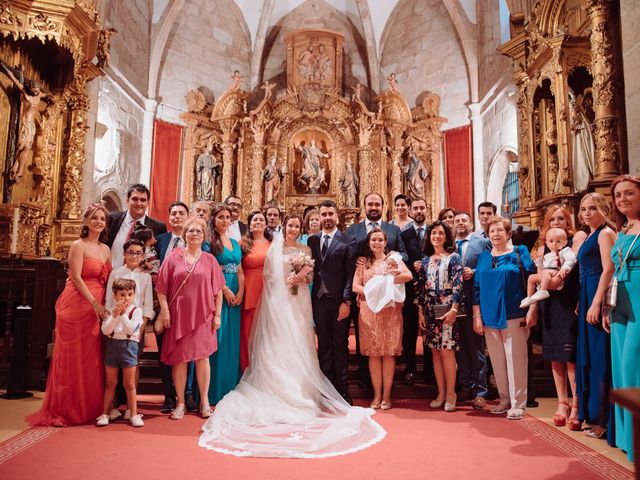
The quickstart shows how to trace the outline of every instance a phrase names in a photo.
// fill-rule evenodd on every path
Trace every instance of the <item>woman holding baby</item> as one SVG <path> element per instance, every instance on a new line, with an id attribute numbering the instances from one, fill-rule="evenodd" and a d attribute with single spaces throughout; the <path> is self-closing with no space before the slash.
<path id="1" fill-rule="evenodd" d="M 366 259 L 364 264 L 358 266 L 354 276 L 352 291 L 359 297 L 360 315 L 359 319 L 360 331 L 360 346 L 362 354 L 369 357 L 369 367 L 374 396 L 370 408 L 386 410 L 391 408 L 391 391 L 395 369 L 395 356 L 402 354 L 402 335 L 403 331 L 402 304 L 404 298 L 400 299 L 398 286 L 412 280 L 412 275 L 400 257 L 392 254 L 387 254 L 387 234 L 377 226 L 368 234 Z M 366 288 L 370 282 L 378 288 L 374 289 Z M 384 305 L 383 299 L 390 299 Z M 393 280 L 387 282 L 389 275 Z"/>

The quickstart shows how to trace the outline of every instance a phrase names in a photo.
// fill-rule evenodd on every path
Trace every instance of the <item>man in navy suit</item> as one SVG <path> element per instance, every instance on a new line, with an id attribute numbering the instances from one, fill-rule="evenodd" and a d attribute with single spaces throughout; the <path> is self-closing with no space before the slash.
<path id="1" fill-rule="evenodd" d="M 414 302 L 417 295 L 412 281 L 406 284 L 406 297 L 403 307 L 403 359 L 405 364 L 404 381 L 408 386 L 412 386 L 415 380 L 416 368 L 416 345 L 419 327 L 418 307 Z M 411 204 L 410 215 L 413 219 L 401 233 L 408 257 L 407 266 L 412 272 L 415 281 L 416 281 L 423 256 L 423 249 L 424 238 L 428 226 L 426 221 L 427 207 L 426 201 L 422 198 L 414 198 Z M 425 381 L 430 384 L 434 384 L 432 358 L 430 349 L 424 349 L 424 365 Z"/>
<path id="2" fill-rule="evenodd" d="M 111 248 L 112 254 L 112 268 L 116 269 L 122 267 L 124 263 L 124 254 L 123 248 L 124 244 L 130 237 L 133 232 L 136 223 L 144 224 L 152 230 L 156 238 L 167 231 L 165 224 L 146 215 L 150 193 L 149 189 L 144 185 L 140 184 L 136 184 L 129 187 L 127 194 L 127 203 L 128 207 L 127 211 L 111 213 L 110 218 L 107 245 Z"/>
<path id="3" fill-rule="evenodd" d="M 463 269 L 465 317 L 458 319 L 462 336 L 461 349 L 455 354 L 458 366 L 458 379 L 461 400 L 468 397 L 473 399 L 473 408 L 481 410 L 486 406 L 487 386 L 487 372 L 488 368 L 484 345 L 484 337 L 477 334 L 473 331 L 473 312 L 472 308 L 473 288 L 473 278 L 479 255 L 484 251 L 492 249 L 488 238 L 478 233 L 472 233 L 472 222 L 469 214 L 465 212 L 457 212 L 454 218 L 454 226 L 457 250 L 462 260 Z"/>
<path id="4" fill-rule="evenodd" d="M 365 221 L 353 224 L 347 228 L 346 233 L 356 241 L 356 258 L 363 257 L 366 253 L 366 249 L 369 232 L 376 227 L 381 228 L 387 235 L 387 250 L 399 252 L 406 264 L 408 258 L 403 241 L 400 234 L 400 230 L 397 226 L 381 220 L 384 204 L 382 196 L 377 193 L 369 193 L 364 197 L 365 217 Z M 368 359 L 360 354 L 359 331 L 358 317 L 359 315 L 359 310 L 355 305 L 351 310 L 351 317 L 353 321 L 355 329 L 356 345 L 356 351 L 358 358 L 360 376 L 368 386 L 370 381 L 370 377 L 368 373 Z"/>
<path id="5" fill-rule="evenodd" d="M 337 229 L 338 216 L 336 203 L 330 200 L 325 200 L 320 203 L 319 208 L 322 231 L 309 237 L 307 243 L 311 250 L 315 263 L 312 296 L 313 315 L 318 339 L 318 354 L 321 370 L 347 402 L 352 403 L 348 390 L 348 340 L 350 323 L 349 314 L 352 307 L 352 294 L 351 290 L 355 266 L 355 241 Z"/>

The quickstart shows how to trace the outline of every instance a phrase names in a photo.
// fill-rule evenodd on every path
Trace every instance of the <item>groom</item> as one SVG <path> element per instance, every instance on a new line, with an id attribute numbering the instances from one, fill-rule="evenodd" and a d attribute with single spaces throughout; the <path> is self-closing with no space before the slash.
<path id="1" fill-rule="evenodd" d="M 318 351 L 319 363 L 322 371 L 348 403 L 352 404 L 348 389 L 348 358 L 349 315 L 351 308 L 352 294 L 351 290 L 355 263 L 355 240 L 337 229 L 338 217 L 336 204 L 331 200 L 325 200 L 320 203 L 319 208 L 322 231 L 309 237 L 308 242 L 315 264 L 312 297 L 313 314 L 318 340 Z"/>

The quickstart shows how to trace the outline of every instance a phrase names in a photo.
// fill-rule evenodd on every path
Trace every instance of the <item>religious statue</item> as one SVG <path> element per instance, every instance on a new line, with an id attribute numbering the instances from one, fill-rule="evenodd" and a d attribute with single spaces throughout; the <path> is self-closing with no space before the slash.
<path id="1" fill-rule="evenodd" d="M 399 92 L 398 88 L 398 84 L 396 79 L 396 75 L 395 73 L 391 73 L 387 78 L 389 89 L 390 91 L 395 92 Z"/>
<path id="2" fill-rule="evenodd" d="M 274 154 L 265 168 L 262 173 L 262 177 L 264 182 L 265 194 L 265 203 L 267 204 L 273 200 L 276 200 L 283 181 L 284 177 L 288 172 L 285 164 L 279 169 L 277 165 L 277 156 Z"/>
<path id="3" fill-rule="evenodd" d="M 331 58 L 326 54 L 324 45 L 315 45 L 311 44 L 306 50 L 302 52 L 298 58 L 298 72 L 302 77 L 311 82 L 325 83 L 330 78 L 333 73 Z"/>
<path id="4" fill-rule="evenodd" d="M 594 177 L 595 169 L 594 140 L 588 120 L 584 112 L 578 103 L 573 92 L 569 90 L 569 111 L 572 149 L 573 179 L 575 193 L 587 191 L 589 182 Z"/>
<path id="5" fill-rule="evenodd" d="M 319 180 L 320 176 L 325 174 L 324 170 L 321 166 L 320 158 L 330 158 L 329 154 L 324 152 L 316 146 L 315 139 L 311 139 L 309 146 L 305 145 L 301 142 L 296 148 L 302 155 L 303 161 L 303 169 L 298 179 L 298 183 L 303 189 L 303 193 L 310 193 L 315 194 L 319 192 L 320 185 L 324 182 L 324 178 Z"/>
<path id="6" fill-rule="evenodd" d="M 22 106 L 19 118 L 19 128 L 18 141 L 15 159 L 10 171 L 10 179 L 16 181 L 23 176 L 25 166 L 32 156 L 33 152 L 33 145 L 36 133 L 36 121 L 39 125 L 41 121 L 40 110 L 41 102 L 48 99 L 48 93 L 41 88 L 40 84 L 36 81 L 25 81 L 21 68 L 13 69 L 8 66 L 4 62 L 0 61 L 0 67 L 11 80 L 21 93 Z M 16 78 L 17 73 L 20 78 Z"/>
<path id="7" fill-rule="evenodd" d="M 344 206 L 346 208 L 356 208 L 357 202 L 357 189 L 359 186 L 359 179 L 352 165 L 351 159 L 348 158 L 343 175 L 341 177 L 338 182 L 340 187 Z"/>
<path id="8" fill-rule="evenodd" d="M 232 76 L 231 75 L 232 82 L 230 87 L 229 90 L 233 91 L 241 89 L 240 88 L 240 83 L 242 79 L 243 78 L 238 70 L 235 70 Z"/>
<path id="9" fill-rule="evenodd" d="M 276 84 L 271 82 L 267 79 L 262 86 L 261 88 L 263 89 L 265 93 L 264 95 L 263 102 L 264 102 L 271 98 L 272 94 L 272 92 Z"/>
<path id="10" fill-rule="evenodd" d="M 196 164 L 196 192 L 197 200 L 211 201 L 214 200 L 216 182 L 221 173 L 222 163 L 213 154 L 213 143 L 209 140 L 206 145 L 203 153 L 199 155 Z"/>
<path id="11" fill-rule="evenodd" d="M 96 55 L 98 60 L 97 65 L 98 68 L 103 69 L 110 65 L 110 45 L 111 39 L 117 32 L 116 28 L 110 27 L 110 28 L 101 30 L 99 34 L 97 47 L 97 51 Z"/>
<path id="12" fill-rule="evenodd" d="M 406 177 L 408 191 L 411 196 L 415 198 L 418 197 L 424 198 L 425 188 L 425 182 L 429 176 L 429 172 L 417 155 L 413 147 L 410 144 L 408 151 L 409 164 L 404 165 L 403 163 L 398 165 Z"/>
<path id="13" fill-rule="evenodd" d="M 357 99 L 361 99 L 361 92 L 362 86 L 360 82 L 357 82 L 355 86 L 351 88 L 353 92 L 352 97 L 352 101 Z"/>

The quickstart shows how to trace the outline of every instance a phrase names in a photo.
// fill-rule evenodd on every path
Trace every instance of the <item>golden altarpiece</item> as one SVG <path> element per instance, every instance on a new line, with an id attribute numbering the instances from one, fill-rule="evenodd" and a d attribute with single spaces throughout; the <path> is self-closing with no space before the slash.
<path id="1" fill-rule="evenodd" d="M 71 241 L 77 239 L 81 225 L 81 195 L 86 133 L 89 128 L 87 114 L 90 107 L 86 84 L 103 73 L 94 62 L 102 34 L 94 0 L 14 0 L 0 2 L 0 163 L 3 167 L 0 183 L 2 190 L 2 204 L 0 208 L 0 252 L 17 254 L 27 258 L 47 256 L 64 257 Z"/>
<path id="2" fill-rule="evenodd" d="M 513 215 L 518 223 L 534 226 L 541 224 L 546 206 L 563 202 L 576 214 L 580 198 L 586 191 L 598 191 L 607 194 L 611 179 L 627 169 L 623 92 L 621 84 L 620 30 L 618 2 L 613 0 L 537 0 L 526 25 L 523 17 L 511 16 L 511 40 L 500 47 L 499 51 L 515 60 L 514 82 L 518 88 L 519 176 L 520 210 Z"/>
<path id="3" fill-rule="evenodd" d="M 286 88 L 275 91 L 275 84 L 267 80 L 253 93 L 242 90 L 240 72 L 234 73 L 230 87 L 211 106 L 198 89 L 187 94 L 188 112 L 181 115 L 186 127 L 182 165 L 181 199 L 220 201 L 233 193 L 243 198 L 245 213 L 268 204 L 275 204 L 288 211 L 300 211 L 327 198 L 335 200 L 339 208 L 342 221 L 347 224 L 358 218 L 364 197 L 369 192 L 381 192 L 389 209 L 395 195 L 406 192 L 425 198 L 432 213 L 440 209 L 441 126 L 446 120 L 438 115 L 440 98 L 428 92 L 419 106 L 411 109 L 398 90 L 395 74 L 390 75 L 388 88 L 373 98 L 372 109 L 362 101 L 360 84 L 353 87 L 351 92 L 343 92 L 343 35 L 328 30 L 297 30 L 285 36 L 286 59 Z"/>

